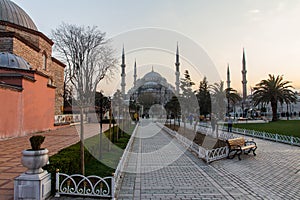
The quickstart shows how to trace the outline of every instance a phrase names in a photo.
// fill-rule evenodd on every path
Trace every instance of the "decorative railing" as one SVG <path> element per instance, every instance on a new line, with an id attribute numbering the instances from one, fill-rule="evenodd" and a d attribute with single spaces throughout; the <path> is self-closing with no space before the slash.
<path id="1" fill-rule="evenodd" d="M 73 123 L 80 122 L 80 115 L 78 114 L 67 114 L 65 115 L 55 115 L 54 119 L 54 123 L 58 125 L 63 124 L 68 124 Z M 84 121 L 85 119 L 85 114 L 84 116 Z"/>
<path id="2" fill-rule="evenodd" d="M 219 134 L 219 138 L 223 138 L 227 140 L 228 139 L 236 137 L 236 136 L 233 135 L 233 133 L 239 134 L 241 135 L 254 137 L 267 140 L 278 142 L 293 145 L 300 146 L 300 138 L 298 137 L 284 135 L 271 133 L 253 130 L 238 128 L 232 128 L 232 133 L 228 133 L 227 131 L 227 127 L 225 126 L 219 126 L 219 131 L 218 129 Z M 208 130 L 212 128 L 206 123 L 201 123 L 198 125 L 198 129 L 199 131 L 208 129 Z"/>
<path id="3" fill-rule="evenodd" d="M 224 146 L 226 147 L 222 147 L 210 150 L 206 150 L 205 158 L 208 163 L 213 161 L 221 159 L 227 157 L 227 156 L 229 152 L 229 150 L 228 146 Z"/>
<path id="4" fill-rule="evenodd" d="M 233 128 L 232 131 L 234 133 L 240 134 L 242 135 L 254 137 L 262 139 L 269 140 L 282 143 L 293 145 L 300 146 L 300 138 L 298 137 L 284 135 L 258 131 L 245 129 L 237 128 Z M 226 130 L 224 126 L 223 128 L 222 131 Z"/>
<path id="5" fill-rule="evenodd" d="M 114 175 L 114 179 L 115 185 L 114 191 L 115 193 L 117 188 L 116 188 L 119 184 L 120 180 L 122 176 L 122 172 L 124 172 L 124 168 L 126 165 L 128 161 L 130 150 L 131 152 L 132 145 L 135 138 L 136 133 L 138 128 L 138 124 L 137 124 L 130 138 L 129 142 L 128 142 L 126 147 L 115 171 Z"/>
<path id="6" fill-rule="evenodd" d="M 174 137 L 185 147 L 196 153 L 198 156 L 200 158 L 206 161 L 207 163 L 227 157 L 229 150 L 227 146 L 210 150 L 208 150 L 201 146 L 197 144 L 185 137 L 163 125 L 159 123 L 156 124 L 166 132 Z M 198 127 L 200 128 L 202 133 L 209 135 L 213 134 L 211 130 L 209 128 L 205 127 Z"/>
<path id="7" fill-rule="evenodd" d="M 69 175 L 63 173 L 59 173 L 59 170 L 57 170 L 56 175 L 56 192 L 55 197 L 60 197 L 60 195 L 66 195 L 92 197 L 102 197 L 114 199 L 114 189 L 115 185 L 114 181 L 114 177 L 107 177 L 103 178 L 96 176 L 87 176 L 87 177 L 79 174 Z"/>
<path id="8" fill-rule="evenodd" d="M 216 130 L 213 132 L 211 127 L 207 126 L 201 126 L 203 125 L 199 126 L 198 125 L 197 131 L 201 133 L 207 135 L 211 135 L 209 136 L 214 137 L 225 141 L 229 139 L 232 139 L 237 137 L 239 136 L 236 136 L 232 133 L 225 131 L 225 129 L 221 129 L 221 127 L 218 131 Z"/>

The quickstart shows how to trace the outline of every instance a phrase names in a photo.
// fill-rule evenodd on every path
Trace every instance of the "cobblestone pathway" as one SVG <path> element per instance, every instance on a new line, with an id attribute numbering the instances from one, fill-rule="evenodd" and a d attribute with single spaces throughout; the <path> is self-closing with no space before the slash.
<path id="1" fill-rule="evenodd" d="M 144 121 L 139 128 L 135 142 L 134 140 L 133 152 L 139 153 L 131 155 L 123 181 L 118 195 L 118 199 L 300 199 L 300 166 L 299 162 L 300 154 L 300 148 L 282 144 L 255 139 L 258 144 L 257 156 L 242 156 L 242 162 L 236 158 L 232 160 L 225 159 L 208 164 L 199 159 L 189 151 L 184 148 L 164 132 L 159 130 L 155 124 L 149 124 Z"/>

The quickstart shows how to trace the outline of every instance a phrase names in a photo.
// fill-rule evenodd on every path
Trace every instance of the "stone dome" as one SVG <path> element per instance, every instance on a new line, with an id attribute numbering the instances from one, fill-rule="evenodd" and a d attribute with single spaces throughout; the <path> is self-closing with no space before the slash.
<path id="1" fill-rule="evenodd" d="M 162 77 L 159 73 L 152 71 L 148 73 L 143 77 L 146 81 L 162 79 Z"/>
<path id="2" fill-rule="evenodd" d="M 11 23 L 37 31 L 39 30 L 37 28 L 33 21 L 25 11 L 13 2 L 9 0 L 0 0 L 0 21 L 10 22 Z"/>
<path id="3" fill-rule="evenodd" d="M 17 55 L 5 52 L 0 52 L 0 67 L 12 68 L 21 69 L 30 70 L 32 68 L 28 62 L 21 57 L 17 56 Z"/>

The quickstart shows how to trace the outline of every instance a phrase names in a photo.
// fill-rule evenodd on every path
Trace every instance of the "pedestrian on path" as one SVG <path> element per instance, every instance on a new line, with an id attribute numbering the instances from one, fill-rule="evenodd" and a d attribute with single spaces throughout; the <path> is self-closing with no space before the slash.
<path id="1" fill-rule="evenodd" d="M 231 115 L 229 115 L 228 122 L 228 132 L 232 132 L 233 121 L 231 117 Z"/>
<path id="2" fill-rule="evenodd" d="M 216 119 L 214 115 L 212 115 L 211 120 L 211 125 L 213 134 L 214 133 L 216 125 Z"/>

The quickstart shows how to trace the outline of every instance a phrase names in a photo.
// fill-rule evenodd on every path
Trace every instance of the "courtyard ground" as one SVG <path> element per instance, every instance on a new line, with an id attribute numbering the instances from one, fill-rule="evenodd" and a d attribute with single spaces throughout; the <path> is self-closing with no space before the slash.
<path id="1" fill-rule="evenodd" d="M 8 140 L 0 140 L 0 200 L 13 200 L 13 194 L 14 178 L 18 176 L 22 173 L 26 171 L 26 168 L 22 166 L 21 161 L 21 152 L 26 149 L 30 149 L 30 145 L 29 138 L 34 134 L 30 134 L 30 135 L 23 137 L 7 139 Z M 59 129 L 41 133 L 36 133 L 46 136 L 45 141 L 41 146 L 49 150 L 49 156 L 56 154 L 60 150 L 78 142 L 79 140 L 78 130 L 79 130 L 77 126 L 67 126 L 69 127 L 59 128 Z M 99 124 L 85 124 L 86 138 L 90 137 L 98 133 Z M 109 126 L 103 123 L 103 129 L 106 130 Z"/>

